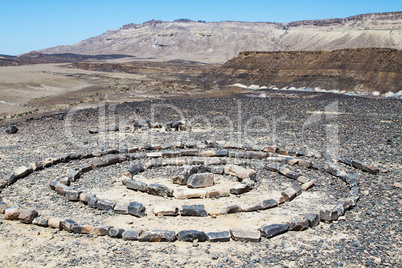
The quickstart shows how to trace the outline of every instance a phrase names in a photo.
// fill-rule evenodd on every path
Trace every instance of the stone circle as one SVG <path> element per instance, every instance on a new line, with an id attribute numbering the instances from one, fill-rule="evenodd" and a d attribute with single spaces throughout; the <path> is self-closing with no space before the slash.
<path id="1" fill-rule="evenodd" d="M 93 153 L 75 153 L 33 162 L 26 166 L 22 166 L 0 180 L 0 190 L 28 176 L 34 172 L 44 172 L 47 167 L 75 161 L 90 161 L 81 165 L 75 170 L 68 171 L 68 177 L 50 183 L 49 188 L 69 201 L 84 204 L 91 208 L 116 214 L 130 215 L 139 218 L 145 218 L 152 214 L 161 217 L 224 217 L 229 214 L 242 214 L 250 212 L 261 211 L 289 204 L 304 192 L 313 187 L 316 180 L 308 178 L 309 170 L 315 170 L 341 180 L 348 186 L 349 192 L 346 198 L 338 199 L 331 208 L 312 211 L 290 221 L 261 226 L 257 229 L 233 228 L 225 231 L 207 232 L 200 230 L 161 230 L 123 229 L 111 226 L 96 226 L 82 225 L 72 219 L 59 219 L 42 215 L 37 211 L 10 205 L 0 197 L 0 212 L 4 214 L 5 220 L 18 220 L 22 223 L 55 228 L 72 233 L 105 236 L 147 242 L 199 241 L 226 242 L 231 240 L 257 242 L 263 237 L 270 238 L 288 231 L 300 231 L 317 226 L 320 222 L 329 222 L 337 220 L 349 209 L 355 206 L 360 196 L 358 175 L 347 173 L 339 167 L 343 165 L 376 175 L 379 169 L 351 159 L 329 159 L 331 163 L 321 167 L 314 163 L 313 156 L 301 151 L 288 151 L 275 146 L 250 145 L 242 146 L 205 141 L 201 143 L 192 142 L 173 144 L 144 145 L 122 150 L 114 149 Z M 118 201 L 99 198 L 94 194 L 70 185 L 84 179 L 86 173 L 129 161 L 134 161 L 122 176 L 121 181 L 128 191 L 134 194 L 140 193 L 162 198 L 160 203 L 151 208 L 136 200 L 121 206 Z M 275 198 L 262 198 L 253 204 L 243 204 L 235 203 L 213 210 L 207 210 L 202 202 L 207 199 L 217 200 L 252 192 L 263 184 L 259 174 L 261 170 L 272 172 L 291 182 L 290 187 L 282 187 L 281 196 Z M 177 172 L 171 179 L 171 184 L 167 185 L 148 182 L 145 176 L 147 170 L 173 167 Z M 199 200 L 198 204 L 184 204 L 179 207 L 166 203 L 169 198 L 181 200 Z M 224 180 L 221 190 L 214 188 L 216 176 Z M 232 181 L 232 186 L 225 188 L 227 181 Z M 292 170 L 296 166 L 304 172 Z M 259 167 L 254 169 L 249 166 Z M 322 156 L 328 158 L 328 154 Z"/>

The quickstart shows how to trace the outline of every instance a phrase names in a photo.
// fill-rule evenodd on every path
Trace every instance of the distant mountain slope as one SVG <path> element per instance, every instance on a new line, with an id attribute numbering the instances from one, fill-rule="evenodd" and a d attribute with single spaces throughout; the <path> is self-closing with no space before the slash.
<path id="1" fill-rule="evenodd" d="M 386 48 L 360 48 L 358 49 L 345 49 L 330 51 L 288 51 L 266 52 L 243 52 L 220 67 L 204 75 L 203 79 L 213 84 L 230 85 L 235 83 L 254 84 L 269 86 L 274 85 L 278 87 L 319 87 L 330 90 L 335 89 L 349 91 L 377 91 L 384 93 L 389 91 L 396 92 L 402 90 L 402 50 Z"/>
<path id="2" fill-rule="evenodd" d="M 313 20 L 284 23 L 265 23 L 228 21 L 218 22 L 196 22 L 188 20 L 177 20 L 173 22 L 157 21 L 153 20 L 140 24 L 129 24 L 115 30 L 111 30 L 101 35 L 87 39 L 70 46 L 61 46 L 40 50 L 40 52 L 50 54 L 57 53 L 96 54 L 126 54 L 133 55 L 139 58 L 156 58 L 165 60 L 178 59 L 218 62 L 228 60 L 243 51 L 311 50 L 330 50 L 346 48 L 373 47 L 402 48 L 402 11 L 361 15 L 340 19 Z"/>

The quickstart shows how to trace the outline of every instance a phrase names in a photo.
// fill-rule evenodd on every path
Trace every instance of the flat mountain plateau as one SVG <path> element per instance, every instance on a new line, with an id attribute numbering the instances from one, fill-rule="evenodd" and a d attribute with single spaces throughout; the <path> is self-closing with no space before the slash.
<path id="1" fill-rule="evenodd" d="M 87 54 L 91 55 L 104 54 L 122 54 L 131 55 L 141 59 L 147 58 L 151 59 L 166 60 L 180 59 L 214 63 L 227 61 L 244 51 L 262 51 L 329 50 L 348 48 L 373 47 L 401 49 L 402 40 L 402 11 L 384 13 L 366 14 L 344 18 L 300 21 L 285 23 L 224 21 L 220 22 L 210 22 L 183 20 L 177 20 L 173 22 L 157 21 L 153 20 L 142 24 L 129 24 L 115 30 L 111 30 L 101 35 L 87 39 L 73 45 L 65 45 L 38 51 L 47 54 L 64 53 Z"/>

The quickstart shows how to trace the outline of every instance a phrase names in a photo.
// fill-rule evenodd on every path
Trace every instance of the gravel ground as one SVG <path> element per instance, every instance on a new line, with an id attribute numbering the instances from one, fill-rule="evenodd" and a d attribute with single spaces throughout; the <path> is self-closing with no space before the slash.
<path id="1" fill-rule="evenodd" d="M 60 267 L 78 266 L 83 267 L 255 267 L 367 267 L 402 267 L 401 236 L 401 189 L 393 184 L 402 182 L 401 170 L 402 166 L 401 147 L 402 104 L 400 100 L 360 98 L 327 94 L 295 93 L 279 94 L 267 91 L 267 98 L 258 98 L 252 94 L 225 98 L 179 99 L 102 106 L 98 109 L 81 110 L 64 114 L 48 116 L 16 124 L 20 131 L 13 135 L 5 134 L 5 127 L 0 129 L 0 176 L 8 174 L 18 167 L 30 162 L 73 152 L 88 152 L 114 147 L 122 148 L 143 144 L 210 139 L 236 144 L 276 144 L 283 148 L 315 153 L 314 161 L 321 165 L 325 163 L 319 152 L 327 151 L 336 156 L 344 156 L 379 167 L 381 172 L 375 176 L 341 165 L 346 172 L 360 173 L 361 199 L 353 209 L 347 211 L 343 220 L 322 224 L 302 232 L 288 232 L 270 239 L 263 238 L 259 243 L 236 242 L 220 243 L 148 243 L 132 242 L 106 237 L 72 234 L 6 220 L 0 218 L 0 267 L 37 267 L 41 266 Z M 2 190 L 0 196 L 8 203 L 36 209 L 45 216 L 69 217 L 81 223 L 100 224 L 115 222 L 122 225 L 143 226 L 165 225 L 174 226 L 175 218 L 162 220 L 151 217 L 130 220 L 127 216 L 119 217 L 91 209 L 78 203 L 68 202 L 49 189 L 48 182 L 65 177 L 67 171 L 86 162 L 79 160 L 64 164 L 59 164 L 35 173 Z M 319 209 L 345 195 L 346 188 L 341 181 L 312 170 L 309 175 L 318 179 L 316 187 L 282 207 L 281 212 L 251 213 L 241 220 L 242 227 L 254 228 L 256 224 L 269 221 L 284 214 L 297 216 L 310 209 Z M 130 163 L 123 163 L 87 173 L 77 182 L 77 186 L 108 197 L 123 189 L 119 179 Z M 192 131 L 172 132 L 148 130 L 132 133 L 132 121 L 149 118 L 162 123 L 182 118 L 192 122 Z M 277 191 L 290 184 L 289 180 L 262 170 L 259 175 L 265 179 L 260 187 L 248 193 L 258 195 L 268 190 Z M 209 217 L 200 221 L 178 219 L 184 227 L 193 227 L 230 225 L 231 220 L 215 221 Z M 175 170 L 166 168 L 149 171 L 148 176 L 167 176 Z M 120 125 L 120 132 L 101 131 L 115 124 Z M 100 129 L 100 134 L 90 135 L 87 129 Z M 116 196 L 116 200 L 126 197 Z"/>

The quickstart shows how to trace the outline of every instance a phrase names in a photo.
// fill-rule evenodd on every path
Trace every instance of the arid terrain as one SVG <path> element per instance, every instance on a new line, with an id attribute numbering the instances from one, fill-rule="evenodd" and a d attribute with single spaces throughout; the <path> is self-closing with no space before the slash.
<path id="1" fill-rule="evenodd" d="M 141 24 L 130 24 L 71 46 L 62 46 L 16 56 L 0 55 L 0 267 L 346 267 L 402 267 L 402 238 L 400 225 L 402 198 L 402 97 L 401 71 L 402 11 L 354 16 L 349 18 L 281 23 L 217 22 L 178 20 L 173 22 L 151 21 Z M 198 188 L 188 181 L 213 176 L 213 182 Z M 155 236 L 155 230 L 162 230 L 173 241 L 159 242 L 168 238 Z M 224 239 L 220 242 L 213 242 L 214 235 Z M 184 237 L 189 229 L 194 236 Z"/>

